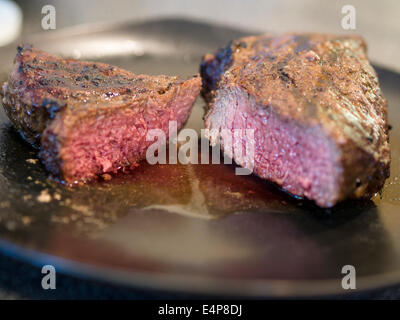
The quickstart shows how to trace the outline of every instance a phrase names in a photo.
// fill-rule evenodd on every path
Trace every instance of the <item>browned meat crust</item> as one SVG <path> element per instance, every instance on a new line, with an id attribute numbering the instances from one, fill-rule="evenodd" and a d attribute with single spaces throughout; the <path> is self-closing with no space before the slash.
<path id="1" fill-rule="evenodd" d="M 107 64 L 64 59 L 42 51 L 29 45 L 19 46 L 13 70 L 1 91 L 3 106 L 13 124 L 27 141 L 37 147 L 41 147 L 40 155 L 48 170 L 69 182 L 90 179 L 95 175 L 134 163 L 142 158 L 146 147 L 140 148 L 141 155 L 130 155 L 112 164 L 112 168 L 106 170 L 100 167 L 81 176 L 70 175 L 70 169 L 74 166 L 73 159 L 68 159 L 67 151 L 75 151 L 66 147 L 77 130 L 88 132 L 84 127 L 113 116 L 118 117 L 116 121 L 120 124 L 124 116 L 142 121 L 141 128 L 147 131 L 153 125 L 163 129 L 167 121 L 176 119 L 179 127 L 185 122 L 201 88 L 201 80 L 197 75 L 188 80 L 163 75 L 157 76 L 139 75 Z M 118 132 L 119 136 L 126 133 Z M 107 137 L 112 142 L 112 137 Z M 138 143 L 144 143 L 141 139 Z"/>
<path id="2" fill-rule="evenodd" d="M 380 89 L 377 75 L 366 57 L 366 45 L 361 37 L 353 37 L 315 34 L 288 34 L 281 36 L 264 35 L 248 37 L 236 40 L 216 54 L 207 54 L 203 59 L 201 70 L 203 81 L 203 94 L 208 103 L 208 112 L 206 116 L 206 127 L 222 129 L 216 123 L 216 112 L 223 95 L 236 89 L 246 93 L 249 99 L 258 109 L 274 115 L 284 123 L 289 123 L 304 128 L 318 128 L 321 135 L 326 135 L 336 148 L 338 156 L 336 186 L 329 197 L 326 195 L 314 200 L 321 206 L 331 206 L 347 197 L 370 197 L 381 189 L 389 174 L 390 160 L 390 153 L 388 141 L 387 102 Z M 293 192 L 289 186 L 288 191 L 301 196 L 310 196 L 305 192 Z M 272 177 L 270 179 L 286 188 L 285 183 Z M 269 176 L 260 172 L 261 177 Z"/>

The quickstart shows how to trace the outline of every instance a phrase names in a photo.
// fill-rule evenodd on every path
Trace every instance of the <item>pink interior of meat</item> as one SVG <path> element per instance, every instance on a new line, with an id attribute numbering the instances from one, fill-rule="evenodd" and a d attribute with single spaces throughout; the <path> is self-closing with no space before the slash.
<path id="1" fill-rule="evenodd" d="M 253 172 L 260 177 L 274 181 L 293 194 L 300 196 L 305 196 L 316 201 L 321 206 L 330 207 L 337 196 L 338 184 L 338 178 L 340 174 L 340 168 L 337 164 L 338 153 L 328 138 L 323 135 L 319 127 L 309 128 L 303 128 L 294 123 L 284 122 L 267 108 L 257 108 L 248 95 L 239 89 L 221 90 L 215 101 L 214 108 L 206 117 L 206 128 L 246 129 L 254 128 L 254 165 Z M 244 154 L 246 138 L 242 138 L 241 146 Z M 243 164 L 243 158 L 234 160 L 239 164 Z"/>
<path id="2" fill-rule="evenodd" d="M 89 179 L 99 174 L 116 171 L 123 167 L 130 166 L 140 160 L 145 158 L 147 148 L 155 141 L 146 141 L 146 136 L 149 129 L 161 129 L 165 133 L 168 140 L 168 130 L 169 120 L 175 120 L 178 124 L 178 128 L 186 121 L 191 105 L 187 103 L 183 106 L 178 104 L 173 108 L 138 108 L 122 110 L 105 116 L 87 119 L 77 126 L 73 130 L 69 130 L 68 136 L 60 152 L 63 163 L 64 178 L 69 182 Z"/>

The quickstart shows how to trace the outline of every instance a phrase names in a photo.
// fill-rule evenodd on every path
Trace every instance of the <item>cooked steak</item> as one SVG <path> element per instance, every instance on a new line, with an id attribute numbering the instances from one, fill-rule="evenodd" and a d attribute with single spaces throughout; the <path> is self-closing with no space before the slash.
<path id="1" fill-rule="evenodd" d="M 343 199 L 369 197 L 380 190 L 389 174 L 390 154 L 388 140 L 387 103 L 380 90 L 377 75 L 367 59 L 365 42 L 358 36 L 339 36 L 316 34 L 287 34 L 282 36 L 267 35 L 247 37 L 234 41 L 214 55 L 208 54 L 204 57 L 201 67 L 201 74 L 203 78 L 203 94 L 208 103 L 205 119 L 206 128 L 215 130 L 254 129 L 254 173 L 262 178 L 273 181 L 292 194 L 314 200 L 320 207 L 331 207 Z M 245 166 L 245 156 L 235 157 L 235 148 L 243 148 L 247 141 L 245 136 L 237 143 L 221 140 L 221 146 L 240 165 Z M 215 134 L 210 133 L 209 137 L 216 144 Z"/>
<path id="2" fill-rule="evenodd" d="M 6 112 L 13 124 L 27 141 L 41 149 L 39 154 L 47 169 L 52 173 L 59 176 L 68 184 L 89 180 L 102 173 L 114 172 L 120 168 L 131 166 L 145 157 L 146 149 L 155 141 L 146 141 L 146 134 L 151 129 L 161 129 L 168 135 L 169 121 L 177 121 L 178 130 L 187 119 L 201 88 L 201 77 L 195 76 L 188 80 L 181 80 L 176 77 L 139 75 L 107 64 L 64 59 L 26 45 L 18 48 L 14 67 L 1 92 L 3 104 Z"/>

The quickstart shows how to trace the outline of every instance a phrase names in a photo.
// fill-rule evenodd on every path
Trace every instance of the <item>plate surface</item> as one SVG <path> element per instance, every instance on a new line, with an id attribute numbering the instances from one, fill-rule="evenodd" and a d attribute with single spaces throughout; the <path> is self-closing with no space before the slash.
<path id="1" fill-rule="evenodd" d="M 269 183 L 252 176 L 235 176 L 235 165 L 150 165 L 144 162 L 131 173 L 115 175 L 112 180 L 77 188 L 66 188 L 51 181 L 37 158 L 37 153 L 18 136 L 1 110 L 0 115 L 0 248 L 5 252 L 39 265 L 50 264 L 67 273 L 136 286 L 201 293 L 249 296 L 287 296 L 344 293 L 341 285 L 343 265 L 353 265 L 356 269 L 358 290 L 400 283 L 400 173 L 399 169 L 400 137 L 400 108 L 399 74 L 377 68 L 384 93 L 389 101 L 389 118 L 393 128 L 391 135 L 392 160 L 391 175 L 382 192 L 370 201 L 349 201 L 329 210 L 322 210 L 305 201 L 293 199 Z M 180 20 L 166 20 L 133 25 L 123 25 L 91 30 L 82 29 L 43 34 L 26 39 L 38 47 L 54 53 L 89 60 L 103 61 L 140 73 L 188 76 L 198 72 L 201 56 L 245 34 L 239 31 Z M 199 97 L 186 127 L 201 130 L 204 101 Z M 3 80 L 10 69 L 15 50 L 15 46 L 2 50 L 0 74 Z"/>

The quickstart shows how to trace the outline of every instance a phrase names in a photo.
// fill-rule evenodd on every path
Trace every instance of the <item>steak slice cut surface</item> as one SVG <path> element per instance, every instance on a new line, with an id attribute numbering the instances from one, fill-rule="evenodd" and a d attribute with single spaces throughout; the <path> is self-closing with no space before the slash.
<path id="1" fill-rule="evenodd" d="M 146 141 L 146 136 L 150 129 L 161 129 L 168 138 L 170 121 L 176 121 L 178 129 L 185 123 L 189 116 L 192 107 L 201 90 L 201 79 L 197 76 L 187 80 L 162 75 L 158 76 L 140 75 L 107 64 L 64 59 L 42 51 L 29 45 L 19 46 L 14 65 L 7 82 L 3 84 L 1 93 L 4 109 L 13 124 L 27 141 L 40 149 L 39 155 L 48 170 L 68 184 L 87 181 L 93 179 L 98 175 L 134 165 L 145 157 L 146 150 L 155 141 Z"/>
<path id="2" fill-rule="evenodd" d="M 339 36 L 319 34 L 286 34 L 281 36 L 264 35 L 247 37 L 233 41 L 225 48 L 214 54 L 205 54 L 201 66 L 201 73 L 203 80 L 203 95 L 208 103 L 205 118 L 205 127 L 212 130 L 207 134 L 212 144 L 216 143 L 215 134 L 225 130 L 233 133 L 235 129 L 254 129 L 254 151 L 253 172 L 260 177 L 274 182 L 293 195 L 309 198 L 322 207 L 330 207 L 347 198 L 369 198 L 381 189 L 389 175 L 390 153 L 388 138 L 387 103 L 381 91 L 376 73 L 368 61 L 364 39 L 357 36 Z M 239 140 L 218 139 L 223 150 L 242 166 L 246 166 L 246 157 L 241 155 L 244 151 L 236 153 L 235 148 L 245 149 L 245 144 L 252 142 L 244 135 Z"/>

